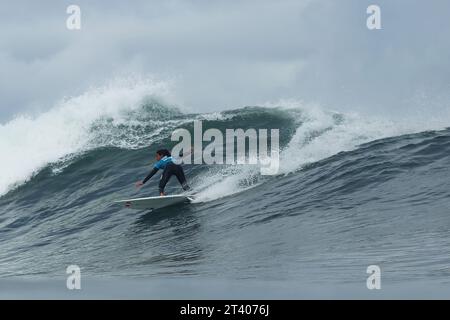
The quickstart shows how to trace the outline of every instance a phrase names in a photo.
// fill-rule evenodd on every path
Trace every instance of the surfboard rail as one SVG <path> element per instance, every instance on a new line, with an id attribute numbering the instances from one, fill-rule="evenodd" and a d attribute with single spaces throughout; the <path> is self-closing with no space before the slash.
<path id="1" fill-rule="evenodd" d="M 166 196 L 160 196 L 148 197 L 136 198 L 121 200 L 114 201 L 114 203 L 120 204 L 124 204 L 126 208 L 137 209 L 146 209 L 151 210 L 166 207 L 185 202 L 193 202 L 193 196 L 183 195 L 168 195 Z"/>

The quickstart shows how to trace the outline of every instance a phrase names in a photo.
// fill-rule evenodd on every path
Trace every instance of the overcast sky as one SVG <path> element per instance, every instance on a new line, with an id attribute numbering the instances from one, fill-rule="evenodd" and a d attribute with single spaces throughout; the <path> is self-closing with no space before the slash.
<path id="1" fill-rule="evenodd" d="M 62 97 L 81 94 L 90 86 L 100 86 L 113 77 L 137 74 L 172 81 L 174 93 L 181 103 L 196 111 L 208 111 L 256 104 L 283 99 L 296 99 L 317 103 L 334 110 L 365 112 L 382 115 L 399 115 L 420 110 L 435 114 L 450 107 L 450 1 L 446 0 L 361 0 L 229 1 L 200 0 L 66 1 L 1 1 L 0 7 L 0 122 L 4 122 L 19 113 L 47 109 Z M 79 32 L 66 30 L 66 9 L 69 4 L 79 4 L 82 14 L 82 28 Z M 381 6 L 382 30 L 369 31 L 366 26 L 366 9 L 371 3 Z"/>

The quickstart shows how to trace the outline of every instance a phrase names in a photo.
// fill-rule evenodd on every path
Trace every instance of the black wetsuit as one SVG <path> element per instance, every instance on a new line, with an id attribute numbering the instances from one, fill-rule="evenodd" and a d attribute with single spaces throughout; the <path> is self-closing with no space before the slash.
<path id="1" fill-rule="evenodd" d="M 182 187 L 185 191 L 190 189 L 186 181 L 183 169 L 180 165 L 173 163 L 172 157 L 164 157 L 155 164 L 153 169 L 149 174 L 143 181 L 144 185 L 159 169 L 164 169 L 160 179 L 159 186 L 159 192 L 162 193 L 164 192 L 164 189 L 167 183 L 174 174 Z"/>

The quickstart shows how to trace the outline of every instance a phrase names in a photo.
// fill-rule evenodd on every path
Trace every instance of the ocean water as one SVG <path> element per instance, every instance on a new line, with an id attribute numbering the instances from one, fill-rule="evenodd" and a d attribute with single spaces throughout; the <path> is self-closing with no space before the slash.
<path id="1" fill-rule="evenodd" d="M 252 106 L 208 114 L 198 114 L 178 109 L 150 93 L 164 90 L 156 84 L 130 87 L 93 90 L 80 97 L 66 99 L 45 113 L 32 117 L 20 116 L 0 126 L 0 147 L 3 151 L 0 162 L 0 281 L 49 281 L 58 278 L 64 288 L 66 266 L 74 264 L 80 266 L 83 277 L 98 279 L 127 279 L 123 295 L 140 292 L 133 279 L 157 282 L 165 291 L 164 297 L 181 296 L 175 284 L 218 282 L 222 288 L 216 290 L 216 297 L 226 296 L 227 284 L 250 284 L 245 297 L 260 296 L 261 286 L 272 288 L 287 286 L 285 294 L 274 293 L 273 297 L 285 297 L 303 286 L 315 288 L 313 296 L 320 297 L 320 288 L 348 287 L 365 290 L 368 265 L 377 265 L 381 268 L 383 286 L 403 288 L 416 283 L 447 287 L 450 273 L 450 129 L 430 123 L 419 125 L 348 115 L 319 108 L 281 103 L 275 106 Z M 158 178 L 154 177 L 138 192 L 133 183 L 144 177 L 151 168 L 155 151 L 161 147 L 171 147 L 170 135 L 175 128 L 192 129 L 194 120 L 203 120 L 204 129 L 251 128 L 279 128 L 281 152 L 280 175 L 260 176 L 258 166 L 202 165 L 184 165 L 186 175 L 197 196 L 196 202 L 149 212 L 132 210 L 113 204 L 114 200 L 131 197 L 157 195 Z M 182 192 L 174 178 L 167 187 L 169 195 Z M 103 292 L 106 297 L 112 291 L 107 287 Z"/>

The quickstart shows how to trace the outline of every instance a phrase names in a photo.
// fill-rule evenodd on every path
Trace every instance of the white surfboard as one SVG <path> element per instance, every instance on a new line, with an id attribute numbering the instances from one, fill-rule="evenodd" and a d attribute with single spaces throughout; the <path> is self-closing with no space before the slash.
<path id="1" fill-rule="evenodd" d="M 189 202 L 193 200 L 192 196 L 178 195 L 170 195 L 160 197 L 162 196 L 139 198 L 123 200 L 115 201 L 113 202 L 123 204 L 127 207 L 133 209 L 156 209 L 178 204 L 185 202 Z"/>

